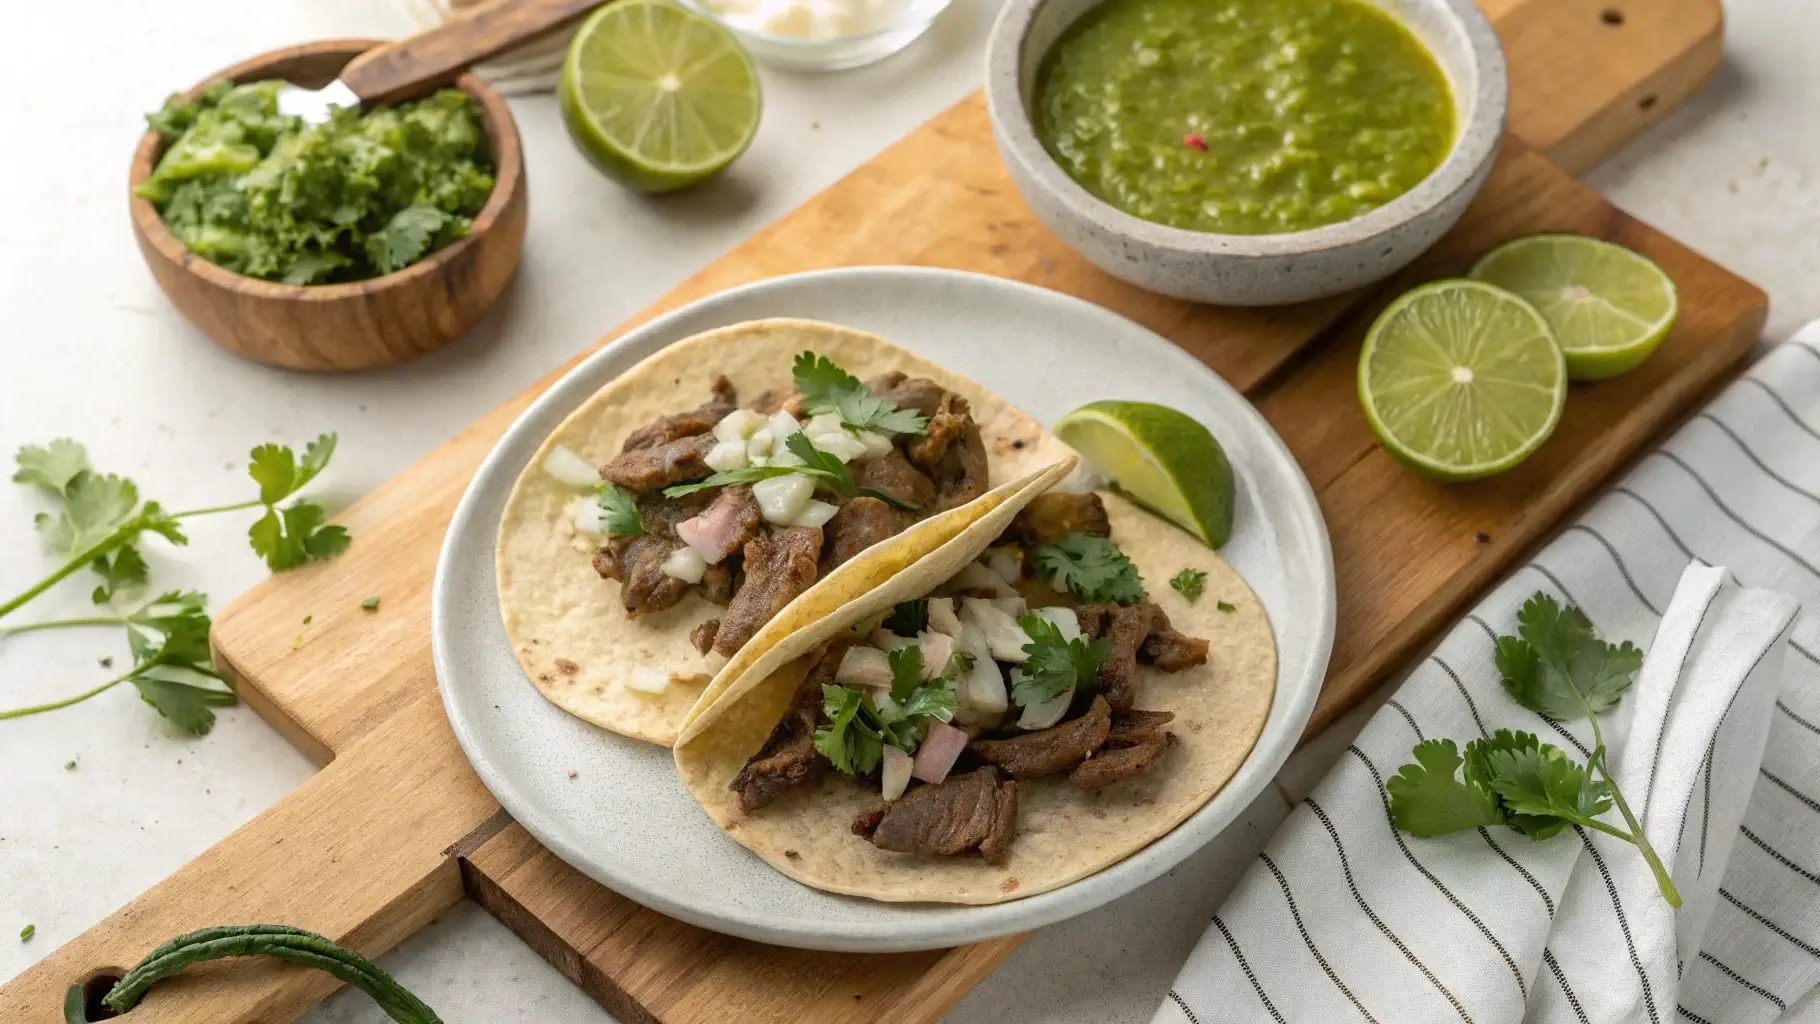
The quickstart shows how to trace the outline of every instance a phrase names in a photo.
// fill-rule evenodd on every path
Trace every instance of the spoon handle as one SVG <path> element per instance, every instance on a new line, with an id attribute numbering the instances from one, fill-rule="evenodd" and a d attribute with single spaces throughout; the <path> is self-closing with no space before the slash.
<path id="1" fill-rule="evenodd" d="M 339 77 L 368 107 L 387 104 L 453 81 L 472 64 L 496 55 L 532 37 L 578 17 L 601 4 L 603 0 L 493 0 L 460 13 L 435 28 L 408 38 L 383 44 L 361 54 L 344 67 Z"/>

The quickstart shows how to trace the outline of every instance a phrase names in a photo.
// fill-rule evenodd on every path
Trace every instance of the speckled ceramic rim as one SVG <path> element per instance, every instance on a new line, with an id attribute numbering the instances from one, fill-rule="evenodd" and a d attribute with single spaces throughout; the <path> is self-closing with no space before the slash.
<path id="1" fill-rule="evenodd" d="M 999 130 L 1007 159 L 1013 159 L 1078 218 L 1107 233 L 1187 255 L 1214 254 L 1271 257 L 1324 252 L 1367 241 L 1434 210 L 1463 189 L 1473 187 L 1475 175 L 1497 148 L 1505 123 L 1507 96 L 1505 61 L 1496 34 L 1473 0 L 1400 0 L 1404 5 L 1431 10 L 1463 37 L 1473 78 L 1464 84 L 1449 73 L 1450 87 L 1469 98 L 1464 116 L 1459 117 L 1454 146 L 1438 168 L 1409 192 L 1359 217 L 1311 230 L 1265 235 L 1232 235 L 1172 228 L 1133 216 L 1092 195 L 1058 166 L 1036 134 L 1023 84 L 1023 54 L 1035 14 L 1053 0 L 1007 0 L 992 29 L 987 52 L 986 90 L 990 117 Z M 1366 0 L 1395 17 L 1394 4 Z M 1437 52 L 1437 63 L 1447 68 Z"/>
<path id="2" fill-rule="evenodd" d="M 431 643 L 438 684 L 455 736 L 483 782 L 512 817 L 559 857 L 607 887 L 661 913 L 707 929 L 776 945 L 850 952 L 891 952 L 951 947 L 1033 929 L 1093 910 L 1164 874 L 1217 836 L 1259 795 L 1295 748 L 1317 699 L 1333 645 L 1336 602 L 1330 541 L 1313 490 L 1280 438 L 1244 396 L 1180 348 L 1123 317 L 1062 293 L 988 276 L 929 268 L 872 267 L 826 270 L 756 282 L 693 303 L 631 331 L 585 359 L 545 391 L 508 429 L 474 476 L 446 533 L 432 592 Z M 1237 568 L 1248 561 L 1276 565 L 1283 575 L 1269 581 L 1247 573 L 1270 613 L 1279 648 L 1278 679 L 1269 717 L 1248 758 L 1220 792 L 1168 834 L 1138 852 L 1075 883 L 1025 899 L 984 906 L 878 902 L 820 892 L 787 879 L 718 831 L 675 777 L 669 751 L 597 730 L 547 705 L 517 669 L 502 628 L 492 578 L 493 546 L 504 495 L 549 430 L 624 367 L 683 337 L 757 315 L 820 315 L 857 294 L 904 307 L 891 315 L 926 318 L 920 303 L 945 300 L 979 310 L 966 319 L 1065 319 L 1074 345 L 1110 346 L 1124 363 L 1143 364 L 1130 379 L 1143 383 L 1161 375 L 1218 427 L 1237 472 L 1245 515 L 1224 551 Z M 637 796 L 664 804 L 635 810 L 652 828 L 610 850 L 576 841 L 587 828 L 570 817 L 596 814 L 615 786 L 661 769 L 665 784 Z M 561 773 L 537 763 L 555 753 L 568 765 L 609 750 L 626 771 L 595 792 L 562 788 Z M 725 887 L 742 879 L 759 887 L 787 886 L 790 905 L 782 909 L 726 896 Z M 662 874 L 697 870 L 703 864 L 720 871 L 710 897 Z M 674 842 L 726 843 L 726 858 L 708 848 L 679 852 Z M 519 735 L 539 750 L 502 745 L 504 735 Z M 1032 409 L 1049 422 L 1066 409 Z M 672 800 L 690 827 L 674 824 Z M 1095 382 L 1119 391 L 1123 382 Z M 503 726 L 497 701 L 508 705 Z"/>

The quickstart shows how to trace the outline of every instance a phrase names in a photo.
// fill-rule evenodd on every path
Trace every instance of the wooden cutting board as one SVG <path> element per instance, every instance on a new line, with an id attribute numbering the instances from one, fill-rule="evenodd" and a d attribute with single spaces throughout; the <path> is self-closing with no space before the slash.
<path id="1" fill-rule="evenodd" d="M 1007 180 L 990 141 L 982 98 L 964 100 L 679 287 L 632 322 L 745 281 L 830 265 L 909 263 L 977 270 L 1065 291 L 1118 311 L 1173 339 L 1247 393 L 1278 429 L 1308 474 L 1331 528 L 1339 591 L 1339 634 L 1313 730 L 1352 706 L 1564 515 L 1738 365 L 1757 335 L 1768 305 L 1759 290 L 1621 211 L 1569 178 L 1694 91 L 1719 62 L 1722 20 L 1717 0 L 1482 0 L 1505 44 L 1512 76 L 1511 134 L 1489 183 L 1456 229 L 1404 275 L 1368 292 L 1286 309 L 1237 310 L 1195 306 L 1143 293 L 1093 270 L 1036 223 Z M 157 886 L 0 989 L 0 1021 L 55 1020 L 65 987 L 102 969 L 131 964 L 163 939 L 204 924 L 279 921 L 313 929 L 374 956 L 388 949 L 465 896 L 482 903 L 623 1021 L 722 1022 L 736 1006 L 740 1021 L 935 1021 L 1019 944 L 1018 936 L 954 950 L 898 955 L 810 954 L 727 938 L 669 920 L 592 883 L 536 844 L 481 787 L 452 738 L 435 687 L 428 645 L 429 588 L 441 536 L 467 480 L 499 434 L 560 369 L 349 509 L 342 517 L 357 541 L 342 559 L 263 582 L 219 614 L 213 634 L 220 660 L 239 674 L 243 698 L 325 768 L 321 773 Z M 1352 392 L 1362 328 L 1387 298 L 1421 280 L 1459 272 L 1473 256 L 1509 237 L 1546 230 L 1596 234 L 1641 251 L 1665 267 L 1681 289 L 1681 321 L 1656 355 L 1633 374 L 1574 390 L 1558 433 L 1536 457 L 1502 478 L 1461 487 L 1429 483 L 1397 466 L 1375 446 Z M 142 1022 L 286 1021 L 336 987 L 324 974 L 270 962 L 213 963 L 158 988 L 132 1019 Z M 358 608 L 369 594 L 384 596 L 377 613 Z"/>

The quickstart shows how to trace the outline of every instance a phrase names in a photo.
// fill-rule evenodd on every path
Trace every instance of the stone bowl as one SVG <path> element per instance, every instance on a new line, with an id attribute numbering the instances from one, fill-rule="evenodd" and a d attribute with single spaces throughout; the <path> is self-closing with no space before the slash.
<path id="1" fill-rule="evenodd" d="M 1408 264 L 1453 225 L 1484 182 L 1494 162 L 1505 121 L 1508 93 L 1505 61 L 1497 37 L 1472 0 L 1369 0 L 1395 17 L 1429 48 L 1449 81 L 1456 101 L 1456 140 L 1441 165 L 1413 189 L 1378 208 L 1348 220 L 1308 230 L 1268 235 L 1221 234 L 1169 227 L 1135 217 L 1090 194 L 1059 166 L 1038 138 L 1032 113 L 1037 74 L 1045 55 L 1065 30 L 1101 0 L 1007 0 L 992 30 L 987 52 L 986 89 L 995 142 L 1016 186 L 1042 222 L 1078 253 L 1106 272 L 1145 289 L 1188 300 L 1227 305 L 1258 306 L 1288 304 L 1342 293 L 1385 278 Z"/>

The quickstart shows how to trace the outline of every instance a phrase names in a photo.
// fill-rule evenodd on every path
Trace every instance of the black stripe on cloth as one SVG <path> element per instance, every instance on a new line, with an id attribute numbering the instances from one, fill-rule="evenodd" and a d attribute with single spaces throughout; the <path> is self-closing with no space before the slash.
<path id="1" fill-rule="evenodd" d="M 1619 571 L 1622 578 L 1634 595 L 1645 608 L 1659 618 L 1662 613 L 1638 586 L 1625 563 L 1614 546 L 1602 534 L 1590 527 L 1582 524 L 1574 524 L 1566 529 L 1563 533 L 1580 532 L 1587 534 L 1596 540 L 1608 553 Z"/>
<path id="2" fill-rule="evenodd" d="M 1369 758 L 1355 743 L 1347 749 L 1364 765 L 1371 776 L 1383 807 L 1391 836 L 1407 861 L 1414 867 L 1464 916 L 1471 921 L 1502 958 L 1516 983 L 1522 1003 L 1527 1004 L 1527 988 L 1523 976 L 1514 959 L 1485 923 L 1416 858 L 1408 847 L 1392 816 L 1383 778 Z"/>
<path id="3" fill-rule="evenodd" d="M 1559 578 L 1544 565 L 1539 562 L 1532 561 L 1527 567 L 1544 576 L 1561 594 L 1566 600 L 1569 605 L 1580 607 L 1580 603 Z"/>
<path id="4" fill-rule="evenodd" d="M 1454 669 L 1437 655 L 1431 655 L 1430 660 L 1439 665 L 1447 674 L 1466 703 L 1482 738 L 1488 737 L 1489 735 L 1480 716 L 1474 700 Z"/>
<path id="5" fill-rule="evenodd" d="M 1543 960 L 1562 989 L 1565 996 L 1576 1017 L 1580 1024 L 1590 1024 L 1590 1021 L 1569 985 L 1564 972 L 1550 949 L 1545 946 L 1543 952 Z"/>
<path id="6" fill-rule="evenodd" d="M 1393 698 L 1386 703 L 1401 714 L 1415 734 L 1419 742 L 1425 741 L 1424 734 L 1412 715 L 1401 703 Z"/>
<path id="7" fill-rule="evenodd" d="M 1820 727 L 1800 716 L 1787 706 L 1782 700 L 1778 699 L 1776 703 L 1777 709 L 1801 726 L 1820 737 Z"/>
<path id="8" fill-rule="evenodd" d="M 1788 869 L 1816 884 L 1820 884 L 1820 875 L 1801 866 L 1768 844 L 1747 827 L 1741 826 L 1740 832 L 1761 850 Z"/>
<path id="9" fill-rule="evenodd" d="M 1772 1003 L 1781 1011 L 1787 1012 L 1786 1002 L 1761 986 L 1745 978 L 1728 966 L 1720 961 L 1709 952 L 1702 950 L 1698 955 L 1700 959 L 1710 964 L 1730 979 L 1739 985 L 1761 996 Z"/>
<path id="10" fill-rule="evenodd" d="M 1786 341 L 1782 344 L 1803 352 L 1820 360 L 1820 350 L 1817 350 L 1801 339 L 1791 338 Z M 1778 349 L 1783 345 L 1777 345 Z"/>
<path id="11" fill-rule="evenodd" d="M 1702 774 L 1702 806 L 1701 837 L 1699 845 L 1696 879 L 1703 877 L 1705 856 L 1710 826 L 1711 786 L 1713 760 L 1716 748 L 1717 730 L 1710 739 L 1703 763 Z M 1680 830 L 1684 835 L 1685 819 Z"/>
<path id="12" fill-rule="evenodd" d="M 1743 688 L 1742 679 L 1739 686 L 1734 690 L 1711 736 L 1702 763 L 1702 776 L 1703 796 L 1701 829 L 1698 853 L 1697 878 L 1703 875 L 1705 854 L 1709 836 L 1712 768 L 1718 734 L 1722 731 L 1737 698 Z M 1744 678 L 1746 679 L 1757 671 L 1762 661 L 1791 628 L 1799 611 L 1798 607 L 1783 620 L 1777 631 L 1754 659 Z M 1689 803 L 1684 806 L 1682 819 L 1677 831 L 1677 839 L 1685 833 L 1687 811 L 1691 806 L 1691 796 Z M 1651 784 L 1653 789 L 1654 766 L 1652 765 Z M 1660 757 L 1660 736 L 1656 755 Z M 1701 623 L 1705 623 L 1703 611 Z"/>
<path id="13" fill-rule="evenodd" d="M 1740 378 L 1742 382 L 1754 385 L 1763 391 L 1797 427 L 1808 434 L 1816 440 L 1820 442 L 1820 433 L 1806 423 L 1780 395 L 1765 382 L 1749 375 Z"/>
<path id="14" fill-rule="evenodd" d="M 1759 771 L 1761 775 L 1815 812 L 1820 812 L 1820 802 L 1809 796 L 1800 792 L 1791 785 L 1766 769 L 1760 767 Z"/>
<path id="15" fill-rule="evenodd" d="M 1200 1020 L 1181 995 L 1173 988 L 1168 991 L 1169 998 L 1174 1001 L 1191 1024 L 1200 1024 Z"/>
<path id="16" fill-rule="evenodd" d="M 1640 982 L 1649 1019 L 1657 1024 L 1660 1020 L 1647 974 L 1641 961 L 1615 884 L 1603 857 L 1581 826 L 1575 825 L 1574 830 L 1590 855 L 1605 884 L 1614 912 L 1616 920 L 1624 937 L 1631 962 Z"/>
<path id="17" fill-rule="evenodd" d="M 1260 853 L 1260 858 L 1276 879 L 1285 898 L 1295 924 L 1306 946 L 1329 979 L 1364 1018 L 1372 1024 L 1379 1023 L 1338 976 L 1314 943 L 1300 915 L 1289 885 L 1284 875 L 1267 853 Z"/>
<path id="18" fill-rule="evenodd" d="M 1711 1024 L 1711 1022 L 1695 1014 L 1688 1010 L 1683 1006 L 1677 1005 L 1677 1011 L 1680 1016 L 1696 1024 Z"/>
<path id="19" fill-rule="evenodd" d="M 1820 665 L 1820 655 L 1817 655 L 1803 646 L 1791 636 L 1788 643 L 1791 648 L 1819 667 Z"/>
<path id="20" fill-rule="evenodd" d="M 1629 487 L 1614 487 L 1611 493 L 1624 495 L 1638 502 L 1648 511 L 1665 533 L 1686 558 L 1693 560 L 1697 558 L 1693 551 L 1683 542 L 1659 511 L 1646 499 Z"/>
<path id="21" fill-rule="evenodd" d="M 1708 412 L 1701 412 L 1695 417 L 1711 423 L 1725 433 L 1757 468 L 1790 491 L 1806 498 L 1815 503 L 1820 505 L 1820 497 L 1787 479 L 1766 464 L 1743 440 L 1731 427 Z"/>
<path id="22" fill-rule="evenodd" d="M 1263 989 L 1260 982 L 1231 932 L 1221 918 L 1216 914 L 1211 920 L 1225 939 L 1228 946 L 1259 999 L 1277 1024 L 1287 1024 L 1286 1020 L 1274 1005 Z M 1193 1021 L 1194 1015 L 1179 995 L 1172 990 L 1170 994 Z"/>
<path id="23" fill-rule="evenodd" d="M 1778 551 L 1813 575 L 1820 577 L 1820 569 L 1783 544 L 1758 529 L 1742 518 L 1721 500 L 1715 490 L 1686 462 L 1674 453 L 1662 449 L 1649 454 L 1667 459 L 1682 469 L 1699 487 L 1707 496 L 1713 505 L 1742 529 Z"/>
<path id="24" fill-rule="evenodd" d="M 1478 833 L 1491 849 L 1525 879 L 1542 900 L 1546 911 L 1551 922 L 1556 912 L 1555 904 L 1544 886 L 1493 839 L 1487 828 L 1482 826 L 1477 829 Z"/>
<path id="25" fill-rule="evenodd" d="M 1820 948 L 1808 943 L 1786 931 L 1757 911 L 1745 905 L 1726 889 L 1722 887 L 1718 890 L 1720 896 L 1736 908 L 1752 918 L 1771 931 L 1811 956 L 1820 957 Z"/>
<path id="26" fill-rule="evenodd" d="M 1358 888 L 1339 834 L 1324 809 L 1310 796 L 1303 801 L 1310 808 L 1326 830 L 1336 849 L 1345 880 L 1356 903 L 1374 925 L 1449 1003 L 1463 1020 L 1471 1024 L 1472 1018 L 1461 1003 L 1433 973 L 1379 917 L 1364 899 Z"/>
<path id="27" fill-rule="evenodd" d="M 1643 815 L 1647 814 L 1649 801 L 1655 778 L 1657 774 L 1667 732 L 1666 708 L 1661 722 L 1645 786 L 1640 810 Z M 1688 648 L 1691 653 L 1693 642 L 1697 639 L 1719 591 L 1715 588 L 1708 596 L 1702 608 L 1693 633 L 1689 636 Z M 1718 724 L 1721 728 L 1742 685 L 1738 689 L 1734 691 Z M 1764 649 L 1753 664 L 1751 671 L 1755 671 L 1756 665 L 1767 651 L 1774 647 L 1774 637 Z M 1710 741 L 1706 759 L 1710 763 L 1712 750 Z M 1717 730 L 1716 726 L 1713 739 L 1716 740 Z M 1780 637 L 1780 629 L 1775 636 Z M 1783 629 L 1788 625 L 1785 621 Z"/>

